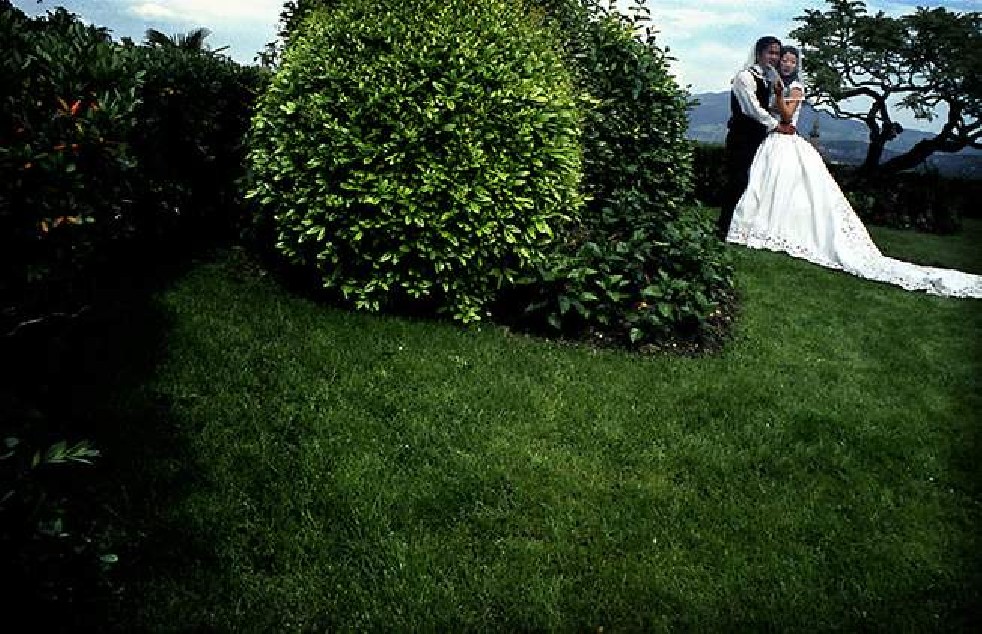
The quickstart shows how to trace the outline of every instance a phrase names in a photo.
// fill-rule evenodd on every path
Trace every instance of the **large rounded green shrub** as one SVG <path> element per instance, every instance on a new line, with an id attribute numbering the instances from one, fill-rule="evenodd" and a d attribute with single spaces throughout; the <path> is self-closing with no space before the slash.
<path id="1" fill-rule="evenodd" d="M 375 309 L 408 301 L 429 304 L 464 321 L 479 319 L 483 308 L 499 287 L 539 264 L 556 228 L 579 209 L 581 168 L 579 104 L 553 32 L 544 26 L 541 17 L 515 0 L 423 0 L 418 2 L 343 0 L 311 12 L 290 39 L 277 72 L 254 117 L 251 138 L 252 192 L 262 215 L 272 219 L 278 251 L 294 263 L 315 269 L 326 288 L 338 291 L 359 308 Z"/>

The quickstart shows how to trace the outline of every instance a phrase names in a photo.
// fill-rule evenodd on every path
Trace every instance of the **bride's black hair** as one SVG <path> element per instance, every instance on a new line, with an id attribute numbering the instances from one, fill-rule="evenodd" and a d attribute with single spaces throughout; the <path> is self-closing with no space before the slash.
<path id="1" fill-rule="evenodd" d="M 790 53 L 794 55 L 796 59 L 796 64 L 794 72 L 788 76 L 781 74 L 781 78 L 785 85 L 786 86 L 799 79 L 800 61 L 800 52 L 796 47 L 788 45 L 782 45 L 780 52 L 780 56 L 782 59 L 785 54 Z M 778 63 L 777 69 L 780 74 L 780 63 Z"/>

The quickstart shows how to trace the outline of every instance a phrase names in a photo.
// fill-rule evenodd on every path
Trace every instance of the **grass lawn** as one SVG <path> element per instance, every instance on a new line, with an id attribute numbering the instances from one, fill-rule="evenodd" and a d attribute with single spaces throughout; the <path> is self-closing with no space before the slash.
<path id="1" fill-rule="evenodd" d="M 492 327 L 466 331 L 450 325 L 343 312 L 291 294 L 232 254 L 199 264 L 157 294 L 146 310 L 117 325 L 111 350 L 93 341 L 85 359 L 110 388 L 79 389 L 74 402 L 100 429 L 114 503 L 122 511 L 131 545 L 120 550 L 124 597 L 110 621 L 126 631 L 532 630 L 651 631 L 668 630 L 966 630 L 980 624 L 980 478 L 978 434 L 982 407 L 982 301 L 931 297 L 829 271 L 782 255 L 734 248 L 744 305 L 734 339 L 722 354 L 708 358 L 642 357 L 530 339 Z M 874 237 L 887 254 L 981 272 L 979 223 L 949 238 L 875 229 Z"/>

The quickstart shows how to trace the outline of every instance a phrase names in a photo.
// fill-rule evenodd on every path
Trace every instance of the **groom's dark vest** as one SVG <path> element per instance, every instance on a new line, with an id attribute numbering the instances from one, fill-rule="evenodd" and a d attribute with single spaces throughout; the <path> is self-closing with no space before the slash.
<path id="1" fill-rule="evenodd" d="M 765 126 L 755 119 L 743 113 L 735 94 L 731 89 L 730 98 L 730 104 L 731 116 L 728 124 L 731 134 L 735 134 L 749 141 L 759 144 L 767 136 L 767 130 Z M 755 95 L 762 108 L 766 110 L 770 100 L 770 90 L 764 80 L 751 72 L 756 84 Z"/>

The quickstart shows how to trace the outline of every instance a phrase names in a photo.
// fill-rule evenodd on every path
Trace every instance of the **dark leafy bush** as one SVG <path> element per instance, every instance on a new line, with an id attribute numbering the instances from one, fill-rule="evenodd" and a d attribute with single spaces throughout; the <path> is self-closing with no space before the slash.
<path id="1" fill-rule="evenodd" d="M 666 225 L 663 232 L 666 241 L 654 242 L 642 230 L 621 239 L 600 242 L 584 239 L 571 255 L 558 254 L 550 269 L 543 271 L 537 301 L 529 305 L 532 313 L 538 312 L 549 306 L 554 296 L 559 310 L 546 311 L 545 318 L 554 328 L 616 343 L 642 345 L 678 338 L 700 340 L 707 337 L 710 318 L 719 310 L 723 295 L 714 289 L 729 289 L 728 264 L 722 245 L 706 227 L 706 219 L 695 213 L 689 213 Z M 651 262 L 665 262 L 661 268 L 654 268 Z"/>
<path id="2" fill-rule="evenodd" d="M 69 604 L 96 590 L 92 585 L 105 585 L 109 580 L 105 574 L 118 559 L 88 524 L 79 521 L 79 513 L 72 506 L 72 476 L 92 463 L 100 454 L 86 440 L 68 443 L 63 440 L 40 446 L 28 446 L 18 437 L 4 434 L 0 439 L 0 558 L 9 582 L 17 581 L 7 589 L 8 599 L 14 599 L 18 610 L 28 614 L 30 607 Z M 50 622 L 47 616 L 31 615 L 44 623 Z"/>
<path id="3" fill-rule="evenodd" d="M 581 173 L 580 124 L 576 97 L 553 35 L 537 15 L 515 0 L 414 2 L 349 0 L 312 12 L 283 54 L 282 63 L 253 120 L 251 163 L 256 183 L 252 192 L 263 214 L 273 219 L 277 249 L 292 262 L 316 271 L 324 287 L 337 292 L 360 308 L 373 310 L 410 303 L 428 305 L 466 322 L 477 320 L 497 289 L 539 264 L 557 228 L 577 213 Z"/>
<path id="4" fill-rule="evenodd" d="M 85 301 L 86 271 L 105 254 L 106 245 L 128 235 L 127 220 L 135 209 L 137 165 L 128 143 L 135 126 L 141 74 L 129 54 L 114 46 L 104 30 L 83 24 L 62 8 L 35 20 L 0 0 L 0 36 L 5 52 L 0 58 L 0 228 L 0 357 L 4 362 L 0 398 L 0 564 L 14 590 L 7 593 L 12 605 L 42 624 L 51 622 L 53 601 L 66 606 L 95 590 L 103 578 L 102 546 L 91 524 L 86 497 L 72 467 L 96 455 L 84 439 L 67 444 L 43 410 L 43 400 L 56 401 L 44 392 L 29 395 L 13 380 L 26 374 L 26 363 L 52 353 L 46 343 L 57 336 L 49 326 L 56 320 L 66 323 Z M 18 353 L 26 327 L 38 332 L 37 345 Z M 33 376 L 32 388 L 47 383 L 45 376 Z M 68 432 L 76 439 L 81 430 Z"/>
<path id="5" fill-rule="evenodd" d="M 838 182 L 842 183 L 850 203 L 863 220 L 872 224 L 901 229 L 915 229 L 920 231 L 943 234 L 955 233 L 961 229 L 961 218 L 977 207 L 977 199 L 968 194 L 973 190 L 972 182 L 942 177 L 937 171 L 906 172 L 873 179 L 858 177 L 853 169 L 840 167 L 833 169 Z M 975 185 L 974 191 L 982 194 L 982 187 Z"/>
<path id="6" fill-rule="evenodd" d="M 695 143 L 693 155 L 693 185 L 692 196 L 693 200 L 707 206 L 716 207 L 721 206 L 725 173 L 724 148 L 720 145 L 715 145 Z"/>
<path id="7" fill-rule="evenodd" d="M 142 74 L 129 55 L 112 44 L 104 30 L 83 24 L 62 9 L 32 21 L 16 9 L 0 7 L 0 38 L 6 43 L 0 65 L 0 171 L 0 299 L 6 307 L 39 289 L 54 297 L 63 293 L 62 283 L 93 257 L 98 245 L 126 233 L 126 219 L 134 208 L 136 163 L 127 142 L 136 126 L 135 113 Z"/>
<path id="8" fill-rule="evenodd" d="M 23 314 L 63 309 L 72 287 L 85 279 L 85 269 L 98 260 L 106 260 L 132 238 L 159 239 L 178 228 L 190 235 L 203 231 L 232 233 L 238 178 L 244 173 L 244 139 L 256 95 L 264 80 L 261 69 L 246 69 L 222 57 L 204 52 L 124 46 L 113 43 L 104 29 L 84 24 L 62 8 L 32 20 L 8 4 L 0 6 L 0 36 L 6 45 L 0 64 L 3 80 L 0 84 L 0 301 L 8 313 L 15 304 L 19 307 L 8 321 L 16 322 Z"/>
<path id="9" fill-rule="evenodd" d="M 571 225 L 549 265 L 541 269 L 530 310 L 566 332 L 604 334 L 640 345 L 673 336 L 698 337 L 732 285 L 730 264 L 719 242 L 713 239 L 711 222 L 684 204 L 692 187 L 692 149 L 685 137 L 687 122 L 687 96 L 669 72 L 668 59 L 651 37 L 637 37 L 645 20 L 643 4 L 635 8 L 635 18 L 603 11 L 595 3 L 576 0 L 545 0 L 543 5 L 565 34 L 565 55 L 579 86 L 593 99 L 584 121 L 584 190 L 589 202 L 578 223 Z"/>
<path id="10" fill-rule="evenodd" d="M 100 540 L 105 531 L 91 500 L 92 486 L 87 477 L 73 477 L 95 453 L 86 440 L 74 440 L 87 432 L 67 409 L 93 380 L 64 372 L 81 353 L 60 344 L 69 333 L 86 343 L 98 340 L 79 317 L 105 299 L 104 286 L 118 294 L 113 268 L 123 269 L 136 261 L 121 256 L 164 243 L 174 252 L 207 220 L 220 225 L 229 221 L 215 211 L 230 205 L 243 164 L 243 135 L 249 124 L 251 96 L 263 79 L 258 69 L 246 70 L 218 57 L 187 51 L 176 53 L 113 43 L 104 29 L 86 25 L 62 8 L 32 20 L 5 0 L 0 0 L 0 197 L 0 358 L 4 361 L 0 387 L 0 566 L 17 587 L 11 602 L 26 612 L 41 611 L 48 622 L 77 612 L 83 596 L 96 596 L 114 556 Z M 181 221 L 197 210 L 194 226 Z"/>
<path id="11" fill-rule="evenodd" d="M 244 67 L 223 56 L 204 51 L 187 50 L 175 47 L 134 47 L 131 52 L 144 75 L 136 115 L 141 124 L 134 130 L 132 148 L 139 163 L 142 177 L 144 233 L 160 235 L 178 226 L 183 233 L 232 236 L 240 227 L 240 179 L 244 173 L 246 148 L 245 143 L 253 107 L 268 78 L 268 71 L 255 67 Z"/>

